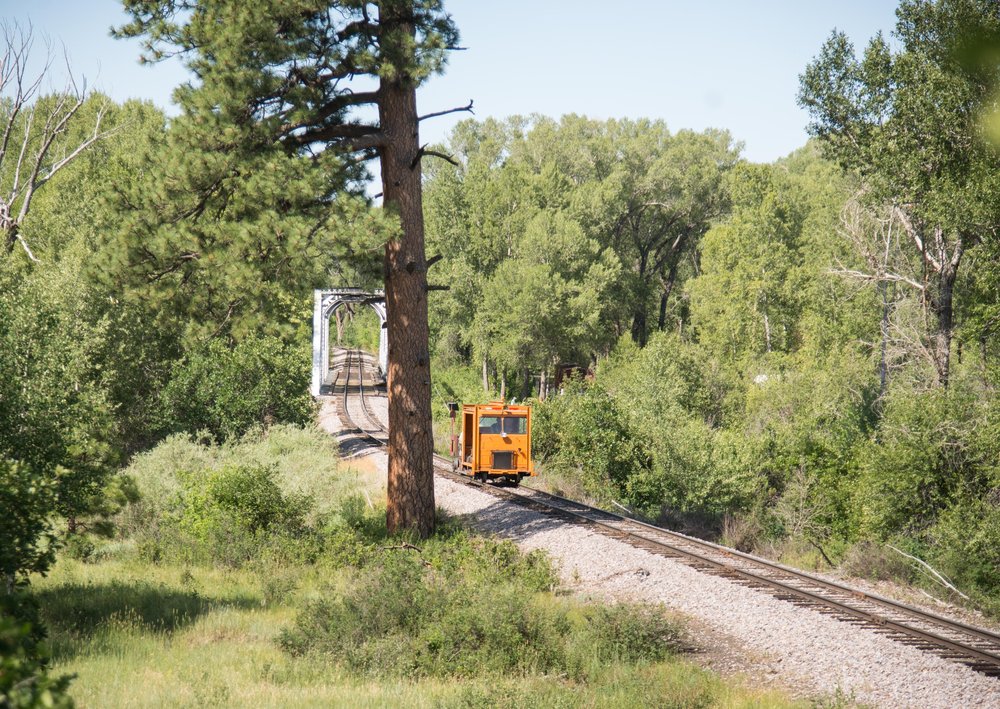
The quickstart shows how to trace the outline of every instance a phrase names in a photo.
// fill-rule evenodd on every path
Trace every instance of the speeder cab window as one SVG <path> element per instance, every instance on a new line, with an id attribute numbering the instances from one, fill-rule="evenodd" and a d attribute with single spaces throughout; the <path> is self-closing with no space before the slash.
<path id="1" fill-rule="evenodd" d="M 527 418 L 524 416 L 510 416 L 504 417 L 503 424 L 503 431 L 509 434 L 522 435 L 527 434 Z"/>
<path id="2" fill-rule="evenodd" d="M 490 416 L 485 416 L 480 418 L 479 423 L 479 433 L 495 433 L 499 434 L 501 432 L 500 417 Z"/>

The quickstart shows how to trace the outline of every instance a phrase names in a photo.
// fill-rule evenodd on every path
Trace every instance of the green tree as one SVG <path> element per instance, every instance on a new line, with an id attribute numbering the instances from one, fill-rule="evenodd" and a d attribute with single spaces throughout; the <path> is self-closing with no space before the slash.
<path id="1" fill-rule="evenodd" d="M 182 54 L 199 81 L 179 87 L 176 95 L 185 113 L 172 128 L 175 187 L 165 181 L 160 208 L 145 209 L 136 235 L 146 226 L 161 235 L 161 247 L 147 255 L 136 245 L 129 261 L 141 265 L 144 278 L 161 281 L 167 296 L 206 300 L 217 328 L 228 330 L 234 313 L 247 307 L 251 292 L 262 289 L 264 301 L 274 301 L 288 279 L 308 287 L 296 267 L 307 268 L 329 252 L 330 217 L 347 202 L 346 194 L 360 191 L 364 160 L 380 157 L 384 207 L 394 223 L 385 245 L 384 267 L 389 339 L 389 440 L 388 524 L 390 531 L 412 529 L 424 537 L 432 531 L 434 516 L 426 274 L 420 160 L 428 152 L 419 145 L 415 89 L 444 65 L 446 54 L 457 43 L 457 31 L 438 0 L 385 0 L 381 2 L 272 1 L 249 4 L 227 0 L 126 0 L 125 8 L 134 21 L 119 30 L 123 36 L 144 36 L 149 59 L 174 51 Z M 233 273 L 218 294 L 209 275 L 216 269 Z M 376 121 L 359 117 L 358 108 L 376 106 Z"/>
<path id="2" fill-rule="evenodd" d="M 196 433 L 205 429 L 220 441 L 240 436 L 255 427 L 264 427 L 277 422 L 307 425 L 312 421 L 315 407 L 308 390 L 308 371 L 300 365 L 305 355 L 297 348 L 285 346 L 277 339 L 250 336 L 231 349 L 219 340 L 214 340 L 176 365 L 170 380 L 162 392 L 166 429 Z"/>
<path id="3" fill-rule="evenodd" d="M 789 352 L 797 345 L 797 325 L 802 306 L 799 295 L 803 280 L 800 267 L 799 242 L 804 214 L 790 185 L 783 181 L 774 169 L 766 166 L 739 166 L 732 174 L 733 214 L 730 219 L 709 231 L 702 242 L 701 255 L 702 274 L 690 283 L 692 319 L 700 340 L 720 356 L 732 361 L 742 361 L 772 352 Z"/>
<path id="4" fill-rule="evenodd" d="M 931 323 L 927 332 L 928 348 L 933 354 L 937 383 L 945 387 L 949 382 L 959 269 L 969 250 L 995 230 L 1000 179 L 995 169 L 998 148 L 984 136 L 979 119 L 992 104 L 992 66 L 961 61 L 969 42 L 997 32 L 1000 25 L 993 3 L 986 0 L 903 0 L 897 11 L 897 50 L 881 35 L 874 37 L 859 60 L 845 34 L 834 32 L 802 76 L 799 101 L 813 116 L 809 131 L 820 138 L 831 157 L 843 166 L 859 173 L 868 190 L 868 198 L 876 205 L 888 205 L 905 233 L 907 253 L 918 279 L 904 273 L 870 274 L 877 279 L 904 283 L 915 289 Z"/>
<path id="5" fill-rule="evenodd" d="M 666 326 L 668 302 L 679 279 L 684 257 L 690 256 L 714 219 L 726 212 L 727 200 L 721 177 L 737 161 L 739 148 L 726 131 L 710 130 L 700 133 L 685 130 L 672 134 L 662 121 L 611 120 L 603 123 L 568 115 L 559 124 L 543 120 L 526 136 L 524 147 L 515 153 L 540 173 L 547 169 L 565 178 L 573 188 L 570 212 L 593 238 L 614 250 L 623 266 L 619 295 L 623 305 L 616 328 L 619 334 L 627 329 L 641 346 L 648 338 L 650 316 L 655 317 L 659 330 Z"/>
<path id="6" fill-rule="evenodd" d="M 616 257 L 608 250 L 602 250 L 596 241 L 586 238 L 579 226 L 562 214 L 541 212 L 529 224 L 513 250 L 514 256 L 504 261 L 486 283 L 479 299 L 472 328 L 474 350 L 481 352 L 507 373 L 522 375 L 521 397 L 529 394 L 529 371 L 542 371 L 543 385 L 540 394 L 544 396 L 544 377 L 560 361 L 590 361 L 594 347 L 607 335 L 601 330 L 602 313 L 620 269 Z"/>

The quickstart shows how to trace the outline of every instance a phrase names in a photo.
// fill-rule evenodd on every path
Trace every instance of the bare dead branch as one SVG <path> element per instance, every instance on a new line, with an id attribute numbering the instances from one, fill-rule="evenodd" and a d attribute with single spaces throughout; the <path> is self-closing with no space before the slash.
<path id="1" fill-rule="evenodd" d="M 471 98 L 469 102 L 466 106 L 454 108 L 427 114 L 418 117 L 417 122 L 432 118 L 459 112 L 467 112 L 474 115 L 473 104 L 474 103 Z"/>
<path id="2" fill-rule="evenodd" d="M 38 263 L 40 261 L 34 254 L 22 234 L 18 233 L 16 235 L 16 239 L 21 245 L 29 259 L 34 262 Z"/>
<path id="3" fill-rule="evenodd" d="M 78 83 L 72 72 L 66 50 L 62 52 L 67 71 L 66 85 L 62 91 L 41 103 L 37 94 L 53 63 L 53 53 L 48 43 L 42 69 L 32 78 L 27 78 L 28 56 L 34 44 L 30 23 L 26 29 L 17 24 L 0 23 L 0 95 L 5 103 L 2 132 L 0 136 L 0 170 L 11 176 L 6 193 L 0 197 L 0 233 L 4 234 L 8 254 L 18 242 L 32 261 L 39 261 L 21 233 L 21 227 L 31 208 L 33 197 L 55 174 L 112 131 L 101 129 L 111 104 L 107 102 L 98 108 L 92 131 L 79 142 L 65 145 L 69 127 L 89 98 L 86 82 Z M 15 157 L 11 154 L 11 142 L 19 140 L 20 144 Z"/>
<path id="4" fill-rule="evenodd" d="M 410 165 L 410 169 L 413 170 L 424 156 L 430 156 L 437 157 L 444 160 L 454 166 L 459 167 L 459 162 L 449 155 L 432 149 L 427 149 L 426 145 L 419 148 Z"/>
<path id="5" fill-rule="evenodd" d="M 827 272 L 831 274 L 845 276 L 872 283 L 883 282 L 902 282 L 911 286 L 922 293 L 925 289 L 924 285 L 910 278 L 896 274 L 887 272 L 879 274 L 871 274 L 851 269 L 841 268 L 829 269 Z"/>

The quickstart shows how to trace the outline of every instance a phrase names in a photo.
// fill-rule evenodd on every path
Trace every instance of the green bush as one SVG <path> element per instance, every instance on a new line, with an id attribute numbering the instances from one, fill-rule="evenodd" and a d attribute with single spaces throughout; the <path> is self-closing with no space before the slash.
<path id="1" fill-rule="evenodd" d="M 600 499 L 619 497 L 625 492 L 631 476 L 641 476 L 650 469 L 650 442 L 631 426 L 625 413 L 602 386 L 576 381 L 567 385 L 562 395 L 553 397 L 535 406 L 533 422 L 533 445 L 536 457 L 544 463 L 548 470 L 576 470 L 588 493 Z"/>
<path id="2" fill-rule="evenodd" d="M 44 634 L 38 621 L 35 606 L 19 594 L 4 594 L 0 599 L 0 707 L 7 709 L 63 708 L 74 706 L 66 691 L 74 676 L 64 675 L 55 678 L 48 673 L 48 649 L 43 640 Z"/>
<path id="3" fill-rule="evenodd" d="M 860 470 L 853 501 L 855 529 L 860 536 L 881 539 L 898 534 L 920 535 L 934 524 L 937 517 L 966 485 L 979 485 L 977 478 L 981 475 L 973 442 L 976 423 L 973 418 L 977 407 L 970 397 L 953 386 L 950 390 L 930 390 L 925 392 L 897 391 L 888 397 L 883 417 L 874 436 L 859 453 Z"/>
<path id="4" fill-rule="evenodd" d="M 927 533 L 929 553 L 936 568 L 947 576 L 960 589 L 973 594 L 993 596 L 989 602 L 995 611 L 1000 610 L 1000 526 L 1000 490 L 985 499 L 958 499 L 941 514 L 936 525 Z"/>
<path id="5" fill-rule="evenodd" d="M 54 482 L 36 474 L 29 465 L 0 458 L 0 508 L 3 512 L 0 516 L 0 583 L 9 588 L 0 588 L 0 594 L 10 593 L 15 582 L 24 580 L 29 573 L 36 572 L 44 573 L 54 561 L 56 538 L 51 525 L 51 515 L 55 506 L 56 488 Z"/>
<path id="6" fill-rule="evenodd" d="M 232 348 L 215 339 L 202 349 L 192 353 L 175 367 L 169 382 L 162 392 L 162 405 L 165 429 L 193 433 L 206 430 L 218 441 L 241 436 L 255 427 L 267 427 L 275 423 L 309 424 L 313 419 L 315 405 L 308 391 L 310 374 L 306 364 L 308 360 L 302 353 L 274 337 L 248 337 Z"/>
<path id="7" fill-rule="evenodd" d="M 661 659 L 677 645 L 678 632 L 657 609 L 626 606 L 607 608 L 588 606 L 581 611 L 540 593 L 551 588 L 556 580 L 544 556 L 520 554 L 513 543 L 447 532 L 420 547 L 406 543 L 380 547 L 364 567 L 355 571 L 347 588 L 311 603 L 281 640 L 291 654 L 319 653 L 329 656 L 350 671 L 372 676 L 474 677 L 485 674 L 522 676 L 534 673 L 564 673 L 583 678 L 597 660 L 632 662 Z"/>
<path id="8" fill-rule="evenodd" d="M 622 603 L 609 606 L 592 606 L 586 626 L 588 635 L 592 638 L 594 651 L 592 657 L 606 663 L 615 662 L 635 663 L 643 661 L 656 661 L 664 659 L 676 651 L 681 641 L 681 634 L 678 625 L 667 617 L 661 607 L 647 605 Z"/>
<path id="9" fill-rule="evenodd" d="M 320 546 L 315 533 L 304 521 L 312 502 L 306 495 L 284 493 L 276 481 L 276 468 L 251 464 L 226 466 L 219 469 L 203 469 L 181 475 L 182 487 L 162 518 L 153 517 L 139 539 L 140 552 L 148 559 L 154 561 L 169 559 L 193 563 L 210 562 L 237 567 L 254 559 L 269 557 L 299 560 L 313 559 L 318 555 Z"/>
<path id="10" fill-rule="evenodd" d="M 273 531 L 298 532 L 304 527 L 304 515 L 310 500 L 297 495 L 285 495 L 276 481 L 276 468 L 256 465 L 231 465 L 218 469 L 197 471 L 184 476 L 184 490 L 181 504 L 180 527 L 200 539 L 206 539 L 212 528 L 224 525 L 234 525 L 252 534 Z"/>

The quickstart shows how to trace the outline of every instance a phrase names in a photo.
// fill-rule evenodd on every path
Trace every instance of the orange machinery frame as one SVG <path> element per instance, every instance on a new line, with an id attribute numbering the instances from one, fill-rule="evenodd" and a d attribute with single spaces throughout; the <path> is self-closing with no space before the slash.
<path id="1" fill-rule="evenodd" d="M 531 451 L 531 406 L 493 402 L 488 404 L 469 404 L 461 406 L 461 439 L 453 435 L 452 452 L 458 471 L 482 479 L 493 477 L 518 478 L 535 475 Z M 452 408 L 453 415 L 458 409 L 457 405 Z"/>

